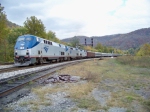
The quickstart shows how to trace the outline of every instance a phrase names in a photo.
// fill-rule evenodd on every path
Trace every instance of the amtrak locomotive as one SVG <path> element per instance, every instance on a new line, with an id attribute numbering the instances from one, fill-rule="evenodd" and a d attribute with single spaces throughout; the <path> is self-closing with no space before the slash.
<path id="1" fill-rule="evenodd" d="M 81 58 L 85 58 L 87 56 L 87 52 L 86 51 L 81 49 L 75 48 L 61 44 L 48 40 L 32 35 L 23 35 L 19 37 L 18 37 L 14 50 L 14 60 L 15 66 L 26 66 L 34 64 L 40 64 L 49 62 L 54 61 L 58 61 L 69 60 Z"/>

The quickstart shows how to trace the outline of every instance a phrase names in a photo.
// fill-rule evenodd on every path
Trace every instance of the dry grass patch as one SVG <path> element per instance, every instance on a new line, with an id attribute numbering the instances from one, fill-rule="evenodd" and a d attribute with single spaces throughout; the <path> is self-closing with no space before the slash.
<path id="1" fill-rule="evenodd" d="M 77 64 L 78 65 L 74 65 L 58 71 L 59 74 L 66 74 L 74 76 L 79 76 L 82 78 L 80 79 L 85 79 L 85 80 L 94 82 L 95 83 L 100 82 L 101 78 L 100 77 L 100 72 L 98 72 L 103 70 L 98 68 L 100 67 L 96 65 L 98 64 L 96 63 L 100 63 L 95 61 L 91 60 L 93 61 L 89 61 Z"/>
<path id="2" fill-rule="evenodd" d="M 81 97 L 86 96 L 93 90 L 94 86 L 91 82 L 87 83 L 79 84 L 71 85 L 70 89 L 67 90 L 67 91 L 69 94 L 71 98 L 78 99 L 83 98 Z"/>
<path id="3" fill-rule="evenodd" d="M 63 91 L 63 89 L 59 84 L 53 87 L 37 87 L 32 89 L 32 92 L 38 97 L 34 100 L 31 100 L 22 102 L 18 105 L 23 106 L 31 105 L 32 108 L 33 106 L 33 110 L 34 110 L 38 109 L 40 105 L 48 106 L 51 105 L 51 99 L 47 97 L 46 98 L 47 94 L 49 94 L 54 93 L 59 91 Z"/>
<path id="4" fill-rule="evenodd" d="M 107 101 L 107 105 L 111 107 L 119 107 L 130 108 L 128 109 L 132 108 L 132 104 L 134 101 L 138 101 L 139 102 L 143 101 L 143 99 L 137 95 L 133 93 L 129 93 L 122 91 L 118 92 L 112 92 L 111 95 L 111 99 Z"/>

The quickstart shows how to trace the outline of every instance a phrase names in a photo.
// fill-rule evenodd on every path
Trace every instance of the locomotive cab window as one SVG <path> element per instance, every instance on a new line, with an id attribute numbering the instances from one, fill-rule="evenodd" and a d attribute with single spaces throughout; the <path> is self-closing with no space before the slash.
<path id="1" fill-rule="evenodd" d="M 19 37 L 17 41 L 24 41 L 26 39 L 24 37 L 20 37 L 20 39 Z"/>
<path id="2" fill-rule="evenodd" d="M 33 39 L 31 37 L 27 37 L 26 39 L 27 41 L 31 41 Z"/>

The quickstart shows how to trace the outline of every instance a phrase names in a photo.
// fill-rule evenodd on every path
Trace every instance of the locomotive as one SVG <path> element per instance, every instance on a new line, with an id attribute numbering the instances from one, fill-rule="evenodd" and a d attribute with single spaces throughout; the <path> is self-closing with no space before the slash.
<path id="1" fill-rule="evenodd" d="M 58 43 L 45 39 L 41 38 L 37 36 L 31 35 L 21 35 L 23 36 L 19 36 L 15 45 L 14 50 L 14 62 L 15 66 L 25 66 L 38 64 L 47 63 L 54 61 L 58 62 L 63 61 L 77 59 L 88 58 L 103 57 L 107 56 L 112 56 L 112 53 L 104 53 L 96 52 L 86 51 L 82 49 L 72 47 L 68 46 Z"/>
<path id="2" fill-rule="evenodd" d="M 15 45 L 14 50 L 14 62 L 15 66 L 25 66 L 37 64 L 47 63 L 53 61 L 58 61 L 56 62 L 67 60 L 77 59 L 81 58 L 85 58 L 87 56 L 87 52 L 85 50 L 68 46 L 58 43 L 45 39 L 32 35 L 21 35 L 23 36 L 19 36 Z"/>

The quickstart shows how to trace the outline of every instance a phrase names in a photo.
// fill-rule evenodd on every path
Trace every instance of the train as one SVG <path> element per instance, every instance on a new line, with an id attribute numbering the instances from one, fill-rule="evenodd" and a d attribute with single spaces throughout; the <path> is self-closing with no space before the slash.
<path id="1" fill-rule="evenodd" d="M 112 53 L 104 53 L 88 51 L 82 49 L 76 48 L 58 43 L 33 35 L 21 35 L 23 36 L 19 36 L 16 42 L 14 49 L 14 65 L 17 66 L 27 66 L 31 65 L 47 63 L 54 62 L 58 62 L 70 60 L 88 58 L 92 58 L 110 56 L 117 56 L 114 54 L 112 55 Z"/>

